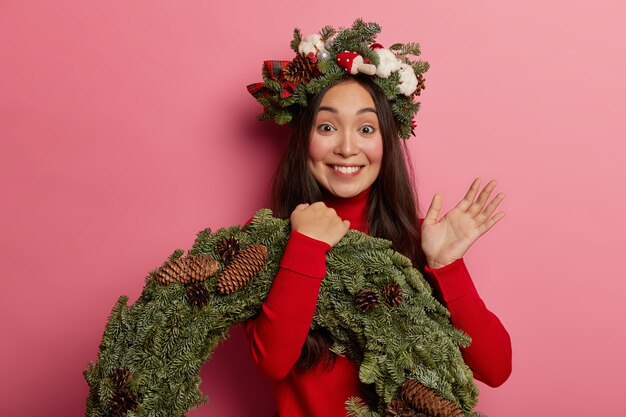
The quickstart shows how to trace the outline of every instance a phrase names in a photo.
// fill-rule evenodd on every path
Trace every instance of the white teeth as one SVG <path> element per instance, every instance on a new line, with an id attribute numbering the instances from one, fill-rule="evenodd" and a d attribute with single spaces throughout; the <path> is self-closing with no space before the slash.
<path id="1" fill-rule="evenodd" d="M 348 167 L 346 166 L 333 166 L 333 169 L 341 173 L 346 174 L 351 174 L 356 172 L 361 169 L 361 167 L 355 166 Z"/>

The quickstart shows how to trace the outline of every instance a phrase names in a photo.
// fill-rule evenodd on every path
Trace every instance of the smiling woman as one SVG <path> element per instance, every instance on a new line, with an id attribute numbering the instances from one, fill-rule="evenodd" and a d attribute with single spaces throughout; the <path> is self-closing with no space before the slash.
<path id="1" fill-rule="evenodd" d="M 497 317 L 487 309 L 476 291 L 462 258 L 469 247 L 505 215 L 495 212 L 504 195 L 491 196 L 496 184 L 493 180 L 480 191 L 480 180 L 474 180 L 463 200 L 439 219 L 442 197 L 435 195 L 423 221 L 418 220 L 417 199 L 412 187 L 408 168 L 409 160 L 402 138 L 407 140 L 412 130 L 412 119 L 419 106 L 412 101 L 424 87 L 423 73 L 429 67 L 424 62 L 410 60 L 407 55 L 419 55 L 418 44 L 395 44 L 389 50 L 373 42 L 379 25 L 357 20 L 350 29 L 324 28 L 320 34 L 303 37 L 296 28 L 292 45 L 297 54 L 293 61 L 266 61 L 264 69 L 265 82 L 249 86 L 249 90 L 264 107 L 263 119 L 271 118 L 281 124 L 290 123 L 293 130 L 273 184 L 273 211 L 278 217 L 290 220 L 291 232 L 277 273 L 260 313 L 245 325 L 254 363 L 271 379 L 280 417 L 318 416 L 345 417 L 347 404 L 363 404 L 362 415 L 368 415 L 366 408 L 377 404 L 380 392 L 372 393 L 361 371 L 366 358 L 342 355 L 332 336 L 333 329 L 312 325 L 321 287 L 326 279 L 327 253 L 352 229 L 392 241 L 394 249 L 408 257 L 430 282 L 440 302 L 449 310 L 452 323 L 472 337 L 472 344 L 461 353 L 477 379 L 493 386 L 501 385 L 511 373 L 511 347 L 509 335 Z M 387 415 L 460 415 L 428 412 L 410 401 L 411 394 L 404 392 L 387 407 Z M 365 284 L 355 301 L 365 312 L 375 304 L 380 296 Z M 405 369 L 406 375 L 412 375 L 428 386 L 428 378 L 414 369 Z M 426 341 L 415 340 L 418 346 Z"/>
<path id="2" fill-rule="evenodd" d="M 408 169 L 409 161 L 402 138 L 407 139 L 418 104 L 413 103 L 427 65 L 407 59 L 408 54 L 419 54 L 418 44 L 394 45 L 389 51 L 372 42 L 380 27 L 357 20 L 351 29 L 325 28 L 320 35 L 302 39 L 297 30 L 292 45 L 298 54 L 291 63 L 271 61 L 264 68 L 264 78 L 276 76 L 250 89 L 274 120 L 292 123 L 293 132 L 273 184 L 275 218 L 264 208 L 248 226 L 202 232 L 189 252 L 176 251 L 162 267 L 150 274 L 140 298 L 130 308 L 122 296 L 114 309 L 101 343 L 99 359 L 84 372 L 90 387 L 87 415 L 156 415 L 181 416 L 191 407 L 202 402 L 197 372 L 231 324 L 243 322 L 253 361 L 271 380 L 280 417 L 369 417 L 423 415 L 427 417 L 473 417 L 478 391 L 471 376 L 495 387 L 503 383 L 511 372 L 511 347 L 508 332 L 480 298 L 462 259 L 468 248 L 504 216 L 494 212 L 504 196 L 491 197 L 496 182 L 491 182 L 480 191 L 480 181 L 475 179 L 465 197 L 440 219 L 441 197 L 435 197 L 423 221 L 419 221 Z M 367 73 L 356 74 L 363 64 Z"/>

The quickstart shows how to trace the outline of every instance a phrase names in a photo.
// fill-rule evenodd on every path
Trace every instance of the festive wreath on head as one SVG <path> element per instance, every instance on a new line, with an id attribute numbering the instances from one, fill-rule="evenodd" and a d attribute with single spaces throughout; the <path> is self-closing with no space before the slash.
<path id="1" fill-rule="evenodd" d="M 263 82 L 248 85 L 248 90 L 265 109 L 259 116 L 259 120 L 274 120 L 278 125 L 291 124 L 300 107 L 306 107 L 310 96 L 319 93 L 348 75 L 365 74 L 372 78 L 389 101 L 397 123 L 400 137 L 407 139 L 414 134 L 415 123 L 413 118 L 419 109 L 420 103 L 413 101 L 425 87 L 424 74 L 430 66 L 427 62 L 415 59 L 421 52 L 419 43 L 395 43 L 387 49 L 375 41 L 382 28 L 375 22 L 365 22 L 361 19 L 357 19 L 350 28 L 334 28 L 326 25 L 319 33 L 302 37 L 301 29 L 295 28 L 291 47 L 296 55 L 291 61 L 283 60 L 269 60 L 264 62 L 262 70 Z"/>
<path id="2" fill-rule="evenodd" d="M 187 253 L 179 249 L 160 267 L 149 274 L 140 298 L 130 307 L 126 296 L 120 297 L 109 318 L 101 343 L 97 362 L 90 363 L 84 374 L 90 390 L 87 402 L 87 416 L 151 416 L 178 417 L 207 401 L 200 391 L 199 369 L 210 358 L 216 346 L 227 337 L 230 326 L 256 317 L 270 288 L 290 233 L 289 221 L 274 218 L 269 209 L 261 209 L 250 224 L 221 229 L 213 234 L 209 228 L 198 233 L 196 241 Z M 327 255 L 327 273 L 322 285 L 312 326 L 326 328 L 334 338 L 333 353 L 350 357 L 358 364 L 360 381 L 372 387 L 373 393 L 366 404 L 357 398 L 346 399 L 348 416 L 369 417 L 396 416 L 478 416 L 472 410 L 476 404 L 478 393 L 471 371 L 463 361 L 459 348 L 470 344 L 469 337 L 450 324 L 448 311 L 432 297 L 431 288 L 407 258 L 392 250 L 390 242 L 351 230 Z"/>

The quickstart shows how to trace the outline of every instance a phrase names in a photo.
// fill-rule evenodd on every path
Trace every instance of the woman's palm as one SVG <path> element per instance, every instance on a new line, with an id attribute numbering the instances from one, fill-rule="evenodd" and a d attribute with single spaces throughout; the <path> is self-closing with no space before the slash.
<path id="1" fill-rule="evenodd" d="M 505 196 L 500 192 L 488 203 L 491 194 L 497 185 L 495 181 L 490 181 L 479 194 L 480 179 L 476 178 L 464 198 L 440 219 L 438 219 L 442 204 L 442 197 L 436 193 L 427 212 L 421 229 L 422 239 L 422 248 L 426 256 L 430 268 L 438 268 L 449 264 L 458 259 L 462 258 L 471 245 L 481 236 L 494 226 L 498 221 L 504 217 L 504 212 L 493 213 Z"/>

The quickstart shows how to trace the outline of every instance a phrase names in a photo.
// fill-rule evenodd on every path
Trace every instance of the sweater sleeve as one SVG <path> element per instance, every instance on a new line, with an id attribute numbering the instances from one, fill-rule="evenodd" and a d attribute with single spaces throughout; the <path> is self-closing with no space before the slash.
<path id="1" fill-rule="evenodd" d="M 475 378 L 492 387 L 500 386 L 507 380 L 511 372 L 512 364 L 512 353 L 510 336 L 496 315 L 488 310 L 476 289 L 463 260 L 463 258 L 441 268 L 433 269 L 426 266 L 425 271 L 430 276 L 430 280 L 438 297 L 450 311 L 452 324 L 466 332 L 473 339 L 470 346 L 462 350 L 463 359 L 473 371 Z"/>
<path id="2" fill-rule="evenodd" d="M 253 360 L 258 367 L 271 379 L 278 380 L 285 378 L 298 359 L 311 325 L 317 302 L 320 286 L 326 272 L 326 253 L 332 248 L 328 244 L 308 237 L 293 230 L 288 241 L 275 279 L 257 317 L 245 323 L 244 328 L 248 339 Z"/>

